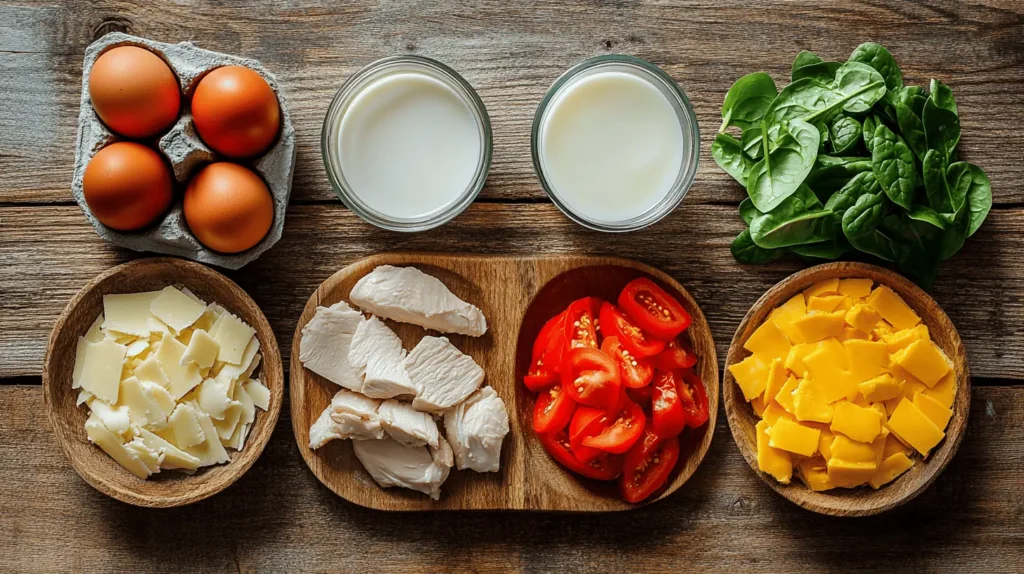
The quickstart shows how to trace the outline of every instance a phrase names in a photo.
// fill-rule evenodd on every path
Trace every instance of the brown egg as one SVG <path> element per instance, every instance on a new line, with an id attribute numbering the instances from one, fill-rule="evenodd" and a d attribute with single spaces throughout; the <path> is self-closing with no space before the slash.
<path id="1" fill-rule="evenodd" d="M 208 164 L 192 177 L 185 192 L 184 201 L 184 214 L 190 230 L 202 244 L 211 249 L 225 253 L 236 253 L 247 250 L 257 244 L 269 231 L 274 215 L 273 200 L 266 185 L 259 175 L 247 168 L 237 164 L 226 162 Z"/>
<path id="2" fill-rule="evenodd" d="M 264 79 L 253 70 L 240 66 L 225 66 L 209 72 L 199 83 L 192 97 L 192 112 L 196 128 L 202 140 L 215 151 L 233 158 L 250 157 L 264 152 L 276 139 L 280 125 L 280 109 L 276 95 Z"/>
<path id="3" fill-rule="evenodd" d="M 178 81 L 169 67 L 160 57 L 145 49 L 133 46 L 120 46 L 104 52 L 95 62 L 91 70 L 88 89 L 93 106 L 102 121 L 113 131 L 131 138 L 147 138 L 155 136 L 171 127 L 178 117 L 181 97 Z"/>
<path id="4" fill-rule="evenodd" d="M 90 160 L 84 172 L 83 185 L 84 198 L 92 214 L 105 226 L 121 231 L 134 231 L 150 225 L 166 211 L 172 201 L 173 177 L 170 168 L 161 156 L 152 149 L 134 142 L 116 142 L 102 149 Z"/>

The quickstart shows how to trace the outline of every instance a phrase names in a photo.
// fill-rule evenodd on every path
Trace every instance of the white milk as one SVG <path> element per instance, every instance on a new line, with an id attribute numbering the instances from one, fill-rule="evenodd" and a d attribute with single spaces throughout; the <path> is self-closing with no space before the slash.
<path id="1" fill-rule="evenodd" d="M 599 71 L 570 81 L 554 97 L 541 120 L 539 154 L 542 167 L 550 187 L 569 209 L 585 219 L 601 222 L 623 222 L 648 212 L 670 192 L 680 173 L 684 156 L 684 140 L 679 117 L 667 97 L 646 79 L 623 71 Z"/>
<path id="2" fill-rule="evenodd" d="M 353 193 L 371 209 L 395 219 L 421 218 L 448 207 L 459 199 L 474 180 L 480 159 L 482 143 L 477 121 L 470 108 L 455 91 L 437 79 L 419 72 L 400 72 L 372 81 L 356 95 L 342 118 L 339 136 L 339 154 L 342 171 Z"/>

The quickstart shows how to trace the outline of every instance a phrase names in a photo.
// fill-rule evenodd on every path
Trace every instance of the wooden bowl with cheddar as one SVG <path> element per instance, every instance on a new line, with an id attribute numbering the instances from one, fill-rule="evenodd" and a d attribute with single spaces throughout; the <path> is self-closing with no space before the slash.
<path id="1" fill-rule="evenodd" d="M 114 267 L 89 282 L 67 305 L 51 331 L 42 374 L 45 408 L 57 441 L 75 469 L 92 487 L 120 501 L 143 507 L 175 507 L 197 502 L 225 489 L 249 469 L 262 452 L 276 424 L 283 398 L 284 378 L 280 352 L 268 321 L 255 303 L 235 282 L 199 263 L 173 258 L 146 258 Z"/>
<path id="2" fill-rule="evenodd" d="M 734 439 L 748 464 L 770 487 L 794 503 L 815 512 L 838 516 L 868 516 L 894 508 L 914 498 L 933 482 L 955 454 L 966 427 L 970 403 L 970 380 L 964 346 L 951 320 L 931 297 L 904 277 L 881 267 L 861 263 L 837 262 L 812 267 L 789 276 L 765 293 L 750 309 L 736 331 L 727 356 L 722 391 L 727 418 Z"/>

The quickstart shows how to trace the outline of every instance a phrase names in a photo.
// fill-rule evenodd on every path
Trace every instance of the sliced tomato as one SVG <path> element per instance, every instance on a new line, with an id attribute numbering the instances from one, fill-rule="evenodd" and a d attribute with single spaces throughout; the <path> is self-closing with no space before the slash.
<path id="1" fill-rule="evenodd" d="M 603 302 L 600 298 L 593 297 L 586 297 L 575 301 L 568 307 L 564 319 L 564 330 L 567 341 L 566 349 L 569 350 L 580 347 L 599 348 L 597 335 L 599 311 Z"/>
<path id="2" fill-rule="evenodd" d="M 658 370 L 652 385 L 651 428 L 657 435 L 666 438 L 677 436 L 684 430 L 687 424 L 687 412 L 684 408 L 684 401 L 679 390 L 682 384 L 682 378 L 678 371 L 664 371 Z M 687 390 L 685 402 L 692 403 Z"/>
<path id="3" fill-rule="evenodd" d="M 651 362 L 655 368 L 663 370 L 670 370 L 690 368 L 696 365 L 697 361 L 697 357 L 691 345 L 686 341 L 680 338 L 676 338 L 668 342 L 663 351 L 651 358 Z"/>
<path id="4" fill-rule="evenodd" d="M 611 411 L 618 403 L 621 392 L 621 377 L 615 361 L 610 357 L 596 348 L 578 347 L 567 351 L 563 359 L 562 386 L 566 390 L 566 394 L 580 404 Z"/>
<path id="5" fill-rule="evenodd" d="M 640 388 L 626 388 L 626 394 L 629 398 L 631 400 L 643 408 L 647 408 L 650 404 L 652 400 L 652 395 L 653 385 L 648 385 Z"/>
<path id="6" fill-rule="evenodd" d="M 684 400 L 683 405 L 686 412 L 686 425 L 692 428 L 698 428 L 707 422 L 709 418 L 709 404 L 706 389 L 702 380 L 692 369 L 684 369 L 680 371 L 683 380 L 679 386 L 680 395 L 689 395 L 689 400 Z"/>
<path id="7" fill-rule="evenodd" d="M 598 434 L 612 422 L 606 411 L 598 408 L 584 406 L 580 406 L 576 409 L 569 426 L 569 439 L 572 450 L 578 461 L 586 463 L 596 458 L 603 452 L 601 450 L 583 445 L 584 439 Z"/>
<path id="8" fill-rule="evenodd" d="M 531 390 L 536 392 L 551 386 L 559 380 L 558 373 L 560 369 L 562 357 L 566 346 L 564 326 L 565 311 L 545 323 L 533 345 L 530 368 L 524 379 L 524 384 Z"/>
<path id="9" fill-rule="evenodd" d="M 638 388 L 646 386 L 651 382 L 655 371 L 648 360 L 632 355 L 621 343 L 617 336 L 607 336 L 601 344 L 601 351 L 613 358 L 618 366 L 623 385 L 628 388 Z"/>
<path id="10" fill-rule="evenodd" d="M 647 499 L 665 485 L 679 458 L 680 448 L 677 437 L 663 438 L 648 429 L 641 438 L 625 456 L 623 472 L 619 482 L 620 495 L 629 502 L 637 503 Z"/>
<path id="11" fill-rule="evenodd" d="M 633 355 L 640 358 L 650 357 L 660 352 L 665 346 L 665 342 L 650 337 L 639 327 L 635 324 L 617 307 L 609 303 L 605 303 L 601 308 L 599 317 L 602 333 L 605 337 L 615 337 L 619 339 L 621 344 Z"/>
<path id="12" fill-rule="evenodd" d="M 610 424 L 597 435 L 583 439 L 583 445 L 616 454 L 622 454 L 629 450 L 642 436 L 646 423 L 645 415 L 640 407 L 627 398 L 623 398 L 621 408 Z"/>
<path id="13" fill-rule="evenodd" d="M 549 389 L 540 392 L 536 401 L 533 418 L 533 429 L 539 433 L 549 433 L 562 430 L 568 425 L 576 407 L 575 403 L 567 392 L 563 392 L 563 385 L 557 385 Z"/>
<path id="14" fill-rule="evenodd" d="M 691 324 L 692 319 L 679 302 L 648 278 L 640 277 L 628 283 L 620 294 L 618 300 L 619 306 L 634 323 L 655 338 L 666 341 L 675 338 Z"/>
<path id="15" fill-rule="evenodd" d="M 601 453 L 595 458 L 585 463 L 579 461 L 573 452 L 568 435 L 564 429 L 560 432 L 539 435 L 539 439 L 545 449 L 559 464 L 572 471 L 585 477 L 605 481 L 614 480 L 622 474 L 623 456 L 606 453 Z"/>

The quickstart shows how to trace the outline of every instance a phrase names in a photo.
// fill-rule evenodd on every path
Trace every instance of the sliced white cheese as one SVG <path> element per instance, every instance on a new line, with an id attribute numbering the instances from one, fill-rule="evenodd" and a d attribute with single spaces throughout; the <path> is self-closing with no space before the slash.
<path id="1" fill-rule="evenodd" d="M 242 423 L 240 422 L 236 427 L 234 433 L 225 445 L 239 451 L 243 450 L 246 439 L 251 428 L 251 424 Z"/>
<path id="2" fill-rule="evenodd" d="M 230 440 L 239 424 L 242 413 L 241 405 L 236 401 L 225 410 L 222 420 L 212 420 L 223 445 L 230 446 Z"/>
<path id="3" fill-rule="evenodd" d="M 151 331 L 155 330 L 150 319 L 155 319 L 150 310 L 150 304 L 161 292 L 155 291 L 131 294 L 112 294 L 103 296 L 104 314 L 103 329 L 116 331 L 126 334 L 144 337 L 149 335 Z"/>
<path id="4" fill-rule="evenodd" d="M 247 346 L 239 363 L 238 364 L 222 363 L 217 371 L 218 375 L 222 375 L 233 378 L 243 378 L 243 374 L 248 370 L 256 368 L 253 363 L 256 359 L 260 346 L 259 341 L 257 337 L 252 337 Z"/>
<path id="5" fill-rule="evenodd" d="M 225 311 L 217 320 L 211 330 L 210 334 L 219 346 L 217 360 L 236 365 L 240 364 L 244 356 L 246 348 L 255 334 L 255 330 L 237 317 Z"/>
<path id="6" fill-rule="evenodd" d="M 119 405 L 129 408 L 129 414 L 132 423 L 153 430 L 161 429 L 167 425 L 167 417 L 174 412 L 175 401 L 164 387 L 151 381 L 142 381 L 135 377 L 129 377 L 121 382 L 121 394 Z"/>
<path id="7" fill-rule="evenodd" d="M 216 430 L 209 415 L 197 410 L 198 421 L 203 433 L 205 439 L 202 443 L 183 449 L 188 453 L 200 459 L 202 466 L 207 466 L 229 462 L 230 459 L 227 452 L 220 441 Z"/>
<path id="8" fill-rule="evenodd" d="M 185 295 L 194 301 L 206 307 L 206 303 L 203 301 L 190 290 L 186 287 L 182 287 L 180 291 Z"/>
<path id="9" fill-rule="evenodd" d="M 237 403 L 230 398 L 232 394 L 224 383 L 215 379 L 206 378 L 200 385 L 196 396 L 198 407 L 214 419 L 221 420 L 225 418 L 226 412 L 232 405 Z"/>
<path id="10" fill-rule="evenodd" d="M 169 389 L 173 398 L 178 400 L 196 386 L 201 383 L 202 379 L 195 364 L 181 365 L 181 359 L 186 350 L 185 346 L 169 334 L 164 334 L 156 358 L 161 368 L 166 375 L 170 382 Z"/>
<path id="11" fill-rule="evenodd" d="M 117 402 L 119 386 L 126 349 L 127 348 L 112 341 L 105 340 L 98 343 L 87 343 L 84 353 L 83 365 L 79 380 L 81 388 L 85 389 L 99 399 L 113 405 Z"/>
<path id="12" fill-rule="evenodd" d="M 166 286 L 150 304 L 150 310 L 153 315 L 171 328 L 174 332 L 179 333 L 191 325 L 202 316 L 206 309 L 205 305 L 191 298 L 172 286 Z"/>
<path id="13" fill-rule="evenodd" d="M 207 368 L 211 367 L 216 359 L 219 350 L 219 346 L 208 334 L 205 330 L 199 329 L 193 332 L 187 347 L 182 357 L 179 362 L 182 366 L 192 363 L 196 364 L 199 368 Z"/>
<path id="14" fill-rule="evenodd" d="M 170 381 L 160 365 L 156 355 L 147 358 L 132 370 L 132 375 L 139 379 L 156 383 L 166 388 L 170 386 Z"/>
<path id="15" fill-rule="evenodd" d="M 96 343 L 102 341 L 105 337 L 105 336 L 101 329 L 104 321 L 104 315 L 100 314 L 92 324 L 84 336 L 85 340 L 89 342 Z"/>
<path id="16" fill-rule="evenodd" d="M 128 345 L 126 349 L 126 357 L 136 357 L 142 353 L 150 347 L 150 343 L 148 339 L 137 339 Z"/>
<path id="17" fill-rule="evenodd" d="M 145 464 L 132 453 L 125 449 L 119 437 L 108 430 L 94 414 L 85 422 L 85 427 L 89 440 L 97 445 L 122 466 L 141 479 L 147 479 L 151 473 Z"/>
<path id="18" fill-rule="evenodd" d="M 216 315 L 208 306 L 202 315 L 193 323 L 192 328 L 195 329 L 203 329 L 209 333 L 216 321 Z"/>
<path id="19" fill-rule="evenodd" d="M 268 411 L 271 398 L 270 390 L 266 387 L 257 379 L 247 381 L 244 385 L 244 390 L 252 400 L 255 406 L 265 411 Z"/>
<path id="20" fill-rule="evenodd" d="M 72 385 L 73 390 L 81 387 L 80 381 L 82 372 L 84 368 L 84 358 L 86 349 L 90 341 L 85 337 L 79 337 L 77 341 L 75 363 L 73 368 Z"/>
<path id="21" fill-rule="evenodd" d="M 129 430 L 131 421 L 129 408 L 123 406 L 113 407 L 100 400 L 92 400 L 89 405 L 93 415 L 104 425 L 106 429 L 117 435 L 125 435 Z"/>
<path id="22" fill-rule="evenodd" d="M 181 449 L 186 449 L 202 443 L 206 439 L 199 422 L 197 411 L 190 403 L 178 404 L 168 419 L 169 426 L 158 434 Z"/>
<path id="23" fill-rule="evenodd" d="M 160 467 L 167 470 L 176 469 L 194 470 L 200 467 L 200 460 L 197 458 L 187 453 L 155 434 L 145 429 L 139 429 L 139 438 L 151 449 L 161 454 L 162 458 L 160 463 Z"/>
<path id="24" fill-rule="evenodd" d="M 80 390 L 76 400 L 76 406 L 80 406 L 85 403 L 87 403 L 94 398 L 92 394 L 84 390 Z"/>
<path id="25" fill-rule="evenodd" d="M 238 402 L 241 410 L 241 422 L 245 424 L 250 424 L 254 422 L 255 416 L 255 406 L 251 398 L 246 391 L 243 385 L 236 385 L 233 399 Z"/>
<path id="26" fill-rule="evenodd" d="M 132 454 L 146 466 L 150 474 L 158 473 L 160 469 L 161 456 L 158 452 L 152 449 L 140 438 L 136 437 L 124 445 L 124 449 L 128 452 Z"/>

